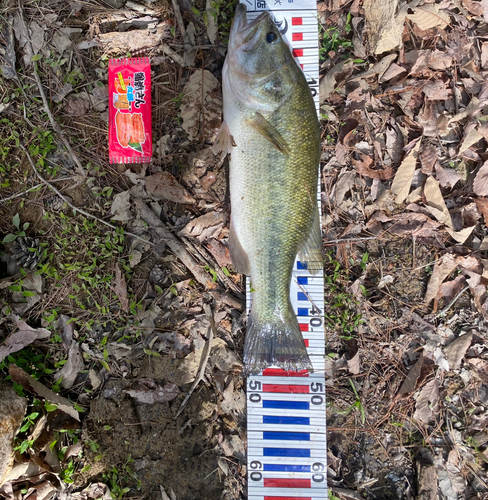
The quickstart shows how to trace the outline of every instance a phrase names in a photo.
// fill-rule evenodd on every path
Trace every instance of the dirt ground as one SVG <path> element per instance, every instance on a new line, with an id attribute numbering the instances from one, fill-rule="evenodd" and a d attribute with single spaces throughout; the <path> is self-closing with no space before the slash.
<path id="1" fill-rule="evenodd" d="M 234 272 L 227 247 L 229 228 L 228 163 L 211 150 L 221 116 L 221 73 L 235 1 L 140 1 L 8 0 L 0 6 L 0 380 L 9 398 L 0 398 L 0 430 L 7 421 L 12 436 L 0 442 L 0 457 L 9 457 L 0 468 L 1 497 L 10 500 L 92 499 L 233 500 L 246 498 L 246 422 L 242 351 L 246 325 L 243 277 Z M 320 32 L 322 159 L 320 164 L 324 253 L 329 498 L 342 499 L 441 500 L 488 499 L 488 298 L 488 153 L 488 12 L 486 3 L 469 0 L 392 7 L 389 3 L 338 0 L 317 3 Z M 126 55 L 151 57 L 154 159 L 149 165 L 110 165 L 107 148 L 108 59 Z M 13 400 L 25 414 L 1 406 Z"/>

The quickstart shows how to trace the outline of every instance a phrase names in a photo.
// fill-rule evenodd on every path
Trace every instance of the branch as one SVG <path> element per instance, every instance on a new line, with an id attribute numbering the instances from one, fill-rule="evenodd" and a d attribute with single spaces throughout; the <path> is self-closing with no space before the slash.
<path id="1" fill-rule="evenodd" d="M 11 200 L 23 196 L 29 192 L 34 190 L 46 184 L 40 183 L 22 192 L 10 196 L 6 198 L 0 199 L 0 204 Z M 51 180 L 50 182 L 60 182 L 73 179 L 77 177 L 75 176 L 68 176 L 70 177 L 65 177 Z"/>

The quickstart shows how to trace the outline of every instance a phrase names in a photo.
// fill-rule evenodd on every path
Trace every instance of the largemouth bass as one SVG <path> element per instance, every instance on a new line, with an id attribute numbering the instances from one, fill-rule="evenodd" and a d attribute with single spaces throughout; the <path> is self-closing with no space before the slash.
<path id="1" fill-rule="evenodd" d="M 305 77 L 269 13 L 265 12 L 248 24 L 245 4 L 238 4 L 231 30 L 228 51 L 223 70 L 223 88 L 224 120 L 217 141 L 217 148 L 230 152 L 230 178 L 231 220 L 229 248 L 233 264 L 238 272 L 251 276 L 252 306 L 248 320 L 244 354 L 244 361 L 247 374 L 254 374 L 271 365 L 278 366 L 286 370 L 313 370 L 301 332 L 290 302 L 290 285 L 294 261 L 298 253 L 301 261 L 307 262 L 309 271 L 313 272 L 322 267 L 322 247 L 317 200 L 318 168 L 320 153 L 320 130 L 314 103 Z"/>

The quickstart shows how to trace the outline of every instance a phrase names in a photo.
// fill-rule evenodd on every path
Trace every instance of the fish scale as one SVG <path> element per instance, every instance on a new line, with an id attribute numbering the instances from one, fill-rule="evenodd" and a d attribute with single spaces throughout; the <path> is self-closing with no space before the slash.
<path id="1" fill-rule="evenodd" d="M 297 259 L 294 265 L 291 279 L 290 298 L 295 313 L 314 369 L 314 373 L 302 372 L 288 372 L 272 367 L 247 379 L 248 463 L 248 500 L 328 500 L 327 483 L 327 461 L 325 399 L 325 346 L 323 318 L 324 303 L 323 286 L 323 273 L 311 274 L 307 271 L 306 266 Z M 287 29 L 285 35 L 306 77 L 318 112 L 319 111 L 318 92 L 319 69 L 318 64 L 318 37 L 316 3 L 312 0 L 297 0 L 264 2 L 260 0 L 241 0 L 247 5 L 250 22 L 264 10 L 271 10 L 277 22 Z M 247 308 L 249 313 L 251 306 L 251 282 L 247 278 Z M 269 430 L 283 434 L 279 437 L 269 434 Z M 320 183 L 317 196 L 320 204 Z"/>

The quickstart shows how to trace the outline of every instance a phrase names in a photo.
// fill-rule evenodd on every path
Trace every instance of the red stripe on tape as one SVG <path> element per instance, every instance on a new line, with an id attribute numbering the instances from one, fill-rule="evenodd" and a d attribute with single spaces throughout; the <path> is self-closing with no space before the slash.
<path id="1" fill-rule="evenodd" d="M 312 500 L 312 498 L 308 497 L 295 497 L 285 496 L 287 497 L 281 496 L 264 496 L 264 500 Z"/>
<path id="2" fill-rule="evenodd" d="M 292 488 L 311 488 L 311 479 L 300 479 L 278 478 L 264 478 L 263 485 L 264 483 L 264 487 L 271 487 Z"/>
<path id="3" fill-rule="evenodd" d="M 281 369 L 275 368 L 268 368 L 263 371 L 263 376 L 274 376 L 297 377 L 308 377 L 310 373 L 306 370 L 298 371 L 289 371 Z"/>
<path id="4" fill-rule="evenodd" d="M 269 384 L 263 384 L 263 392 L 280 393 L 309 393 L 309 385 L 291 385 Z"/>
<path id="5" fill-rule="evenodd" d="M 305 332 L 303 331 L 307 332 L 309 331 L 309 327 L 308 323 L 299 323 L 300 331 Z"/>
<path id="6" fill-rule="evenodd" d="M 292 36 L 292 41 L 303 41 L 303 33 L 293 33 Z"/>
<path id="7" fill-rule="evenodd" d="M 303 56 L 303 49 L 293 49 L 293 54 L 295 57 L 299 57 Z"/>
<path id="8" fill-rule="evenodd" d="M 308 347 L 309 347 L 309 339 L 304 339 L 305 346 Z"/>
<path id="9" fill-rule="evenodd" d="M 301 17 L 292 17 L 292 25 L 302 25 L 303 23 L 303 21 Z"/>

